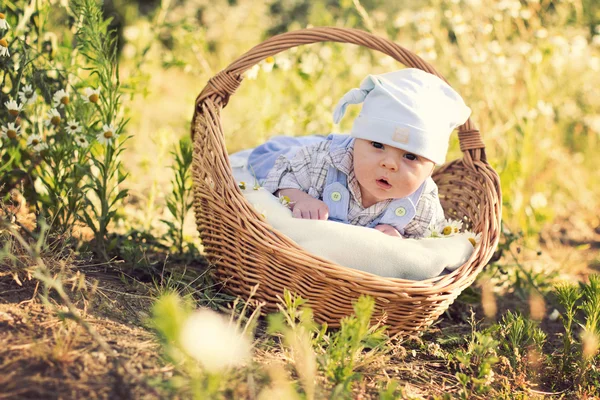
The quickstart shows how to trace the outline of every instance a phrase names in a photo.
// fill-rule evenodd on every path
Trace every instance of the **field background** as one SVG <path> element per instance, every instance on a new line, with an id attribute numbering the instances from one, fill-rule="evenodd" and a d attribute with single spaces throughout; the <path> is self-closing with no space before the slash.
<path id="1" fill-rule="evenodd" d="M 490 162 L 502 178 L 504 225 L 513 232 L 521 231 L 535 242 L 541 233 L 549 241 L 556 237 L 557 221 L 567 222 L 567 229 L 587 234 L 597 226 L 598 192 L 598 169 L 594 167 L 599 135 L 598 101 L 594 95 L 600 65 L 593 4 L 557 3 L 554 13 L 545 12 L 553 3 L 533 2 L 516 7 L 519 2 L 441 2 L 392 5 L 388 2 L 365 2 L 360 13 L 352 2 L 292 2 L 272 3 L 246 1 L 203 4 L 199 1 L 172 5 L 159 24 L 140 15 L 135 3 L 124 7 L 124 42 L 121 65 L 125 75 L 145 82 L 146 96 L 137 95 L 129 105 L 132 119 L 128 129 L 134 136 L 125 161 L 131 175 L 130 184 L 140 196 L 161 199 L 166 192 L 151 194 L 152 188 L 168 188 L 169 147 L 188 132 L 194 99 L 210 77 L 272 33 L 308 26 L 326 25 L 362 28 L 388 37 L 431 62 L 463 96 L 473 111 L 472 118 L 483 134 Z M 360 107 L 352 107 L 340 127 L 332 124 L 331 111 L 345 91 L 358 85 L 367 73 L 382 73 L 402 66 L 389 57 L 351 45 L 317 44 L 293 49 L 275 56 L 275 64 L 264 63 L 245 80 L 221 116 L 229 152 L 255 146 L 274 134 L 300 135 L 348 130 Z M 146 226 L 157 219 L 155 204 L 148 204 L 148 215 L 140 215 Z M 455 136 L 448 159 L 461 157 Z M 140 68 L 138 54 L 152 44 Z"/>
<path id="2" fill-rule="evenodd" d="M 333 26 L 363 29 L 391 39 L 429 61 L 463 96 L 485 141 L 489 161 L 500 176 L 503 195 L 503 234 L 499 254 L 475 283 L 422 339 L 401 343 L 386 362 L 395 373 L 376 363 L 364 363 L 362 373 L 369 378 L 353 388 L 355 396 L 385 398 L 373 388 L 392 377 L 400 382 L 402 397 L 456 396 L 490 398 L 475 380 L 481 378 L 485 357 L 463 364 L 446 355 L 461 351 L 476 355 L 472 342 L 458 344 L 456 337 L 474 334 L 473 319 L 488 329 L 509 310 L 520 310 L 545 330 L 548 339 L 542 353 L 549 365 L 546 369 L 528 359 L 520 370 L 511 362 L 494 370 L 497 376 L 492 394 L 502 398 L 546 396 L 554 392 L 571 399 L 595 395 L 599 383 L 597 354 L 579 375 L 588 379 L 554 382 L 551 366 L 563 340 L 561 324 L 548 316 L 557 308 L 563 313 L 552 291 L 555 284 L 587 282 L 600 268 L 600 169 L 598 165 L 600 123 L 600 4 L 593 0 L 436 0 L 428 1 L 338 0 L 226 0 L 148 1 L 106 0 L 103 11 L 119 34 L 119 61 L 127 135 L 131 136 L 120 159 L 129 175 L 123 185 L 130 190 L 110 231 L 117 235 L 146 234 L 148 238 L 161 238 L 168 230 L 163 220 L 173 220 L 165 201 L 173 190 L 173 147 L 189 133 L 194 101 L 208 80 L 245 52 L 272 35 L 309 26 Z M 252 68 L 222 114 L 226 145 L 230 152 L 256 146 L 275 134 L 298 135 L 347 131 L 360 108 L 351 106 L 340 127 L 333 125 L 331 113 L 339 98 L 368 74 L 385 72 L 403 67 L 387 56 L 351 45 L 317 44 L 284 51 Z M 0 380 L 10 395 L 50 395 L 68 375 L 68 394 L 112 396 L 122 392 L 134 397 L 154 397 L 156 393 L 126 376 L 96 345 L 92 346 L 81 325 L 61 322 L 38 302 L 29 303 L 38 290 L 35 280 L 22 287 L 3 280 L 0 292 L 0 331 L 7 330 L 4 354 L 0 349 L 0 371 L 14 378 Z M 88 319 L 141 375 L 170 382 L 166 389 L 170 396 L 192 397 L 194 385 L 169 379 L 191 375 L 159 357 L 161 349 L 145 324 L 154 302 L 170 287 L 186 293 L 205 268 L 204 262 L 180 255 L 169 257 L 130 243 L 116 252 L 121 265 L 83 274 L 100 280 L 101 295 L 96 295 Z M 255 398 L 265 381 L 250 383 L 247 375 L 234 374 L 221 382 L 226 398 Z M 51 0 L 57 11 L 52 27 L 58 38 L 70 35 L 61 9 L 68 1 Z M 222 306 L 214 293 L 200 286 L 190 290 L 198 305 Z M 184 240 L 202 249 L 191 211 L 186 218 Z M 256 354 L 259 365 L 269 365 L 271 347 Z M 447 160 L 461 157 L 455 134 Z M 442 343 L 446 356 L 436 355 L 428 343 Z M 182 273 L 165 284 L 165 269 Z M 54 344 L 49 354 L 39 346 L 40 340 Z M 473 378 L 464 385 L 457 371 Z M 87 316 L 86 299 L 76 302 Z M 79 370 L 87 382 L 75 378 L 72 371 Z M 293 360 L 274 351 L 283 361 L 295 365 Z M 75 265 L 95 264 L 88 258 Z M 421 368 L 421 375 L 409 372 Z"/>

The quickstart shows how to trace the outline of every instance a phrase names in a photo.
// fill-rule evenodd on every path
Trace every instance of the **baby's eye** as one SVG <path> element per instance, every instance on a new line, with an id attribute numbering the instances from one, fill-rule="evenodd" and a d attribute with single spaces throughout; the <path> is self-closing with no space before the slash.
<path id="1" fill-rule="evenodd" d="M 376 142 L 371 142 L 372 146 L 378 149 L 384 149 L 384 145 L 382 143 Z"/>
<path id="2" fill-rule="evenodd" d="M 404 157 L 412 161 L 418 160 L 418 156 L 415 155 L 411 153 L 406 153 L 405 152 Z"/>

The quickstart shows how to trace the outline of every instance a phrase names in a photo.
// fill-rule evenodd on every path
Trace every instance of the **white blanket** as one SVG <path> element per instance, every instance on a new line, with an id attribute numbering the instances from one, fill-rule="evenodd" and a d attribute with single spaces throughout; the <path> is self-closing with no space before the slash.
<path id="1" fill-rule="evenodd" d="M 245 197 L 258 212 L 262 213 L 273 227 L 287 236 L 308 251 L 343 266 L 386 277 L 416 280 L 422 280 L 435 277 L 447 270 L 453 270 L 464 264 L 473 253 L 473 246 L 465 236 L 459 235 L 441 238 L 413 239 L 405 239 L 389 236 L 374 229 L 331 221 L 310 220 L 293 218 L 290 210 L 281 204 L 277 198 L 264 189 L 254 190 L 255 179 L 246 169 L 246 162 L 250 151 L 246 150 L 230 156 L 234 179 L 238 182 L 245 182 L 246 188 L 242 191 Z"/>

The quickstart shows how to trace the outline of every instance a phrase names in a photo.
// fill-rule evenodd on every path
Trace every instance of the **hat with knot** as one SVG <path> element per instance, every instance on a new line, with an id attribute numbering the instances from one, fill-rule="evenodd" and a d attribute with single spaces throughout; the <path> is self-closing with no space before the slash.
<path id="1" fill-rule="evenodd" d="M 373 141 L 405 150 L 428 159 L 439 165 L 444 163 L 448 148 L 449 136 L 454 129 L 465 123 L 471 113 L 471 109 L 466 106 L 460 95 L 445 82 L 437 76 L 415 68 L 409 68 L 380 75 L 370 75 L 364 79 L 359 88 L 353 89 L 346 93 L 336 106 L 333 116 L 336 124 L 342 119 L 348 105 L 363 103 L 362 110 L 354 122 L 351 133 L 352 137 Z"/>

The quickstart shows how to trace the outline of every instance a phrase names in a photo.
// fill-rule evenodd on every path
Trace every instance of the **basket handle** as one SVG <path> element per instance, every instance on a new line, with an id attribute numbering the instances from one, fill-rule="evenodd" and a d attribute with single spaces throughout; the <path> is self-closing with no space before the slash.
<path id="1" fill-rule="evenodd" d="M 202 111 L 202 103 L 210 97 L 215 105 L 225 107 L 230 98 L 240 85 L 245 71 L 268 57 L 296 46 L 328 41 L 355 44 L 379 51 L 390 56 L 408 67 L 418 68 L 435 75 L 447 82 L 431 65 L 412 52 L 389 40 L 358 29 L 330 27 L 319 27 L 293 31 L 274 36 L 254 47 L 208 81 L 205 87 L 196 99 L 195 114 Z M 469 119 L 458 128 L 458 136 L 461 150 L 469 161 L 486 160 L 485 147 L 480 132 Z"/>

